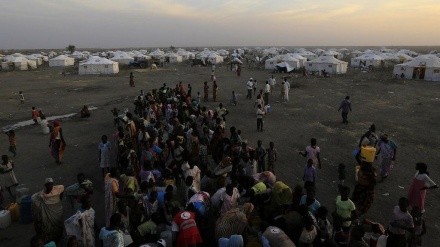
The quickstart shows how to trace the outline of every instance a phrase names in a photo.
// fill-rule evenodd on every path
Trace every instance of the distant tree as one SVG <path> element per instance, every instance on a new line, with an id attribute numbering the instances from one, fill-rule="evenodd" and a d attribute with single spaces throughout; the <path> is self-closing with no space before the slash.
<path id="1" fill-rule="evenodd" d="M 67 45 L 69 46 L 65 48 L 70 52 L 71 55 L 76 49 L 77 48 L 73 45 Z"/>
<path id="2" fill-rule="evenodd" d="M 176 48 L 175 47 L 171 45 L 170 48 L 170 50 L 174 51 Z"/>

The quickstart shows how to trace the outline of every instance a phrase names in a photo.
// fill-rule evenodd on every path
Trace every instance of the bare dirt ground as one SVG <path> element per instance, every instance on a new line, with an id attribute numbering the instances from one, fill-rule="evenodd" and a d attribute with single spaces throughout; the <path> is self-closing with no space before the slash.
<path id="1" fill-rule="evenodd" d="M 218 66 L 216 74 L 219 85 L 219 101 L 225 104 L 230 113 L 227 117 L 227 129 L 233 125 L 242 131 L 242 135 L 254 147 L 260 138 L 267 148 L 269 141 L 274 141 L 279 154 L 276 170 L 277 177 L 291 186 L 301 183 L 305 159 L 297 153 L 307 145 L 311 137 L 318 138 L 323 166 L 318 172 L 317 199 L 330 210 L 334 209 L 333 202 L 337 195 L 337 164 L 343 161 L 347 166 L 347 185 L 354 189 L 354 171 L 355 161 L 352 155 L 360 137 L 374 122 L 379 132 L 385 132 L 398 143 L 397 159 L 390 177 L 384 182 L 377 185 L 374 203 L 367 216 L 387 226 L 393 206 L 397 204 L 399 197 L 405 196 L 414 175 L 416 162 L 427 162 L 433 180 L 439 182 L 440 170 L 438 166 L 440 142 L 439 132 L 440 112 L 440 84 L 434 82 L 393 80 L 391 69 L 363 73 L 357 70 L 349 70 L 348 74 L 329 78 L 301 77 L 288 79 L 291 84 L 290 99 L 289 103 L 275 103 L 280 91 L 281 74 L 275 74 L 278 83 L 273 94 L 269 99 L 273 111 L 264 119 L 264 133 L 256 132 L 254 100 L 245 100 L 246 82 L 251 76 L 258 81 L 258 92 L 270 74 L 266 71 L 244 68 L 240 78 L 223 66 Z M 79 112 L 83 104 L 97 107 L 89 119 L 82 119 L 76 116 L 61 120 L 67 147 L 63 164 L 57 165 L 50 155 L 48 146 L 49 136 L 43 135 L 39 126 L 28 126 L 16 130 L 18 155 L 13 159 L 16 165 L 15 173 L 20 183 L 26 184 L 32 193 L 42 190 L 45 177 L 52 177 L 57 184 L 70 185 L 74 183 L 78 172 L 84 172 L 95 184 L 94 205 L 98 224 L 103 225 L 103 181 L 98 162 L 98 145 L 102 134 L 111 136 L 114 131 L 111 112 L 112 107 L 133 109 L 133 99 L 141 89 L 148 91 L 160 87 L 164 82 L 174 87 L 179 81 L 193 85 L 193 95 L 199 90 L 203 95 L 203 82 L 209 79 L 210 67 L 191 67 L 181 64 L 157 70 L 135 70 L 121 69 L 120 74 L 108 76 L 80 76 L 73 72 L 65 76 L 60 75 L 61 69 L 43 67 L 33 71 L 0 72 L 0 127 L 31 119 L 31 106 L 42 108 L 47 117 Z M 428 230 L 423 246 L 436 246 L 440 238 L 440 190 L 428 191 L 425 214 Z M 15 222 L 8 228 L 0 231 L 0 246 L 27 246 L 34 233 L 33 224 L 22 224 Z M 343 125 L 337 109 L 341 101 L 347 95 L 351 95 L 353 112 L 349 114 L 349 125 Z M 239 103 L 236 107 L 228 104 L 232 89 L 238 94 Z M 6 134 L 0 139 L 2 154 L 8 154 L 8 140 Z M 130 71 L 134 72 L 136 87 L 131 89 L 128 85 Z M 65 201 L 65 217 L 70 216 L 73 211 Z M 24 92 L 25 104 L 21 106 L 18 94 L 20 90 Z M 218 104 L 209 101 L 206 106 L 213 108 Z"/>

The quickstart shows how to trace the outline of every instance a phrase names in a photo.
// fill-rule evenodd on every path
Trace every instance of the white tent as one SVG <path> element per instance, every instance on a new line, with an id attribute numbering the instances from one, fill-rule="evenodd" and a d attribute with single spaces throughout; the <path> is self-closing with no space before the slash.
<path id="1" fill-rule="evenodd" d="M 191 52 L 184 50 L 179 50 L 175 53 L 180 56 L 181 56 L 183 61 L 185 60 L 189 60 L 190 59 L 195 58 L 195 54 Z"/>
<path id="2" fill-rule="evenodd" d="M 321 56 L 309 62 L 308 62 L 306 67 L 307 71 L 315 71 L 320 72 L 324 70 L 328 73 L 331 74 L 345 74 L 347 70 L 348 63 L 337 59 L 333 56 Z"/>
<path id="3" fill-rule="evenodd" d="M 114 53 L 113 57 L 109 59 L 111 60 L 119 63 L 120 64 L 127 65 L 132 61 L 134 61 L 134 58 L 126 53 L 127 52 L 117 52 L 119 53 Z"/>
<path id="4" fill-rule="evenodd" d="M 42 59 L 34 55 L 29 55 L 25 57 L 27 58 L 26 59 L 30 60 L 31 61 L 35 61 L 37 65 L 41 65 L 42 63 Z"/>
<path id="5" fill-rule="evenodd" d="M 30 68 L 37 68 L 37 66 L 36 61 L 28 60 L 24 57 L 15 57 L 11 62 L 13 63 L 16 70 L 27 70 Z"/>
<path id="6" fill-rule="evenodd" d="M 183 61 L 182 56 L 178 55 L 174 53 L 168 53 L 164 55 L 166 60 L 167 58 L 168 60 L 168 62 L 171 63 L 179 63 Z"/>
<path id="7" fill-rule="evenodd" d="M 215 64 L 222 63 L 223 61 L 223 57 L 219 55 L 218 54 L 213 52 L 214 53 L 212 53 L 208 56 L 208 60 L 211 64 Z"/>
<path id="8" fill-rule="evenodd" d="M 276 64 L 277 67 L 286 68 L 286 71 L 289 72 L 293 71 L 295 68 L 291 66 L 288 62 L 283 62 Z"/>
<path id="9" fill-rule="evenodd" d="M 85 74 L 115 74 L 119 72 L 119 67 L 118 63 L 104 58 L 93 56 L 91 56 L 86 62 L 79 64 L 79 72 L 78 72 L 80 75 Z"/>
<path id="10" fill-rule="evenodd" d="M 282 54 L 284 55 L 278 55 L 265 61 L 265 69 L 267 70 L 271 70 L 275 69 L 277 64 L 284 62 L 290 63 L 288 64 L 295 69 L 300 67 L 300 63 L 299 60 L 292 57 L 286 54 Z"/>
<path id="11" fill-rule="evenodd" d="M 285 55 L 287 55 L 292 58 L 299 60 L 299 65 L 302 67 L 304 67 L 308 59 L 307 58 L 302 56 L 297 53 L 288 53 Z"/>
<path id="12" fill-rule="evenodd" d="M 440 58 L 433 55 L 421 55 L 416 57 L 412 60 L 403 64 L 399 64 L 394 66 L 393 75 L 399 77 L 403 74 L 404 79 L 423 79 L 429 81 L 440 81 Z"/>
<path id="13" fill-rule="evenodd" d="M 333 56 L 338 59 L 342 59 L 343 58 L 343 54 L 340 53 L 334 50 L 329 50 L 322 55 L 327 56 Z"/>
<path id="14" fill-rule="evenodd" d="M 71 57 L 78 59 L 82 59 L 84 58 L 84 54 L 83 53 L 78 51 L 74 51 L 71 55 Z"/>
<path id="15" fill-rule="evenodd" d="M 309 59 L 309 61 L 317 58 L 318 56 L 318 55 L 312 52 L 304 50 L 301 50 L 297 52 L 297 54 L 302 56 L 303 57 L 307 58 L 308 61 Z"/>
<path id="16" fill-rule="evenodd" d="M 368 67 L 372 66 L 373 67 L 379 67 L 383 65 L 384 65 L 384 58 L 378 55 L 374 54 L 366 54 L 353 58 L 351 58 L 351 61 L 350 66 L 353 67 L 361 67 L 363 66 Z"/>
<path id="17" fill-rule="evenodd" d="M 164 52 L 158 49 L 148 54 L 150 56 L 153 58 L 157 59 L 161 58 L 164 54 Z"/>
<path id="18" fill-rule="evenodd" d="M 61 56 L 58 56 L 49 60 L 49 66 L 52 67 L 58 67 L 73 66 L 74 64 L 74 58 L 69 57 L 64 55 L 59 55 Z"/>

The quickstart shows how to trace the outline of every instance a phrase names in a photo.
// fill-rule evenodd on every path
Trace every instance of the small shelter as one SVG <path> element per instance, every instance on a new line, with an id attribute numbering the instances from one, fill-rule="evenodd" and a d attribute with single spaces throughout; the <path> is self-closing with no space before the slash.
<path id="1" fill-rule="evenodd" d="M 117 52 L 119 53 L 114 53 L 113 57 L 109 59 L 111 60 L 118 63 L 123 65 L 127 65 L 131 62 L 134 61 L 134 58 L 125 52 Z"/>
<path id="2" fill-rule="evenodd" d="M 379 67 L 384 65 L 384 58 L 381 56 L 374 54 L 365 54 L 360 56 L 352 58 L 351 57 L 351 61 L 350 66 L 353 67 L 369 67 L 367 68 L 374 67 Z"/>
<path id="3" fill-rule="evenodd" d="M 69 57 L 64 55 L 61 55 L 54 58 L 50 59 L 49 60 L 49 66 L 52 67 L 60 67 L 73 66 L 74 64 L 74 58 Z"/>
<path id="4" fill-rule="evenodd" d="M 321 56 L 309 62 L 308 62 L 306 67 L 307 71 L 311 71 L 318 72 L 324 71 L 329 74 L 345 74 L 347 71 L 348 63 L 337 59 L 333 56 Z"/>
<path id="5" fill-rule="evenodd" d="M 79 64 L 79 72 L 77 72 L 81 75 L 86 74 L 115 74 L 119 72 L 119 65 L 118 63 L 105 58 L 98 57 L 94 56 L 91 56 L 86 62 Z"/>
<path id="6" fill-rule="evenodd" d="M 406 79 L 411 79 L 433 81 L 440 81 L 440 59 L 434 55 L 421 55 L 416 57 L 412 60 L 408 62 L 402 64 L 398 64 L 394 66 L 393 75 L 394 77 L 398 77 Z"/>

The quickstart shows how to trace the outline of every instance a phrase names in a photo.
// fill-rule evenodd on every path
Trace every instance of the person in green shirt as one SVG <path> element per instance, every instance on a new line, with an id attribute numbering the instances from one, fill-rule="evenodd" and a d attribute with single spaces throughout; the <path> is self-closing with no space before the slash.
<path id="1" fill-rule="evenodd" d="M 341 227 L 345 232 L 349 231 L 352 224 L 352 221 L 356 219 L 357 218 L 356 213 L 356 208 L 354 203 L 349 199 L 350 189 L 349 187 L 345 186 L 341 186 L 340 189 L 340 194 L 336 199 L 336 209 L 334 213 L 333 212 L 334 221 L 334 225 L 335 229 Z"/>

